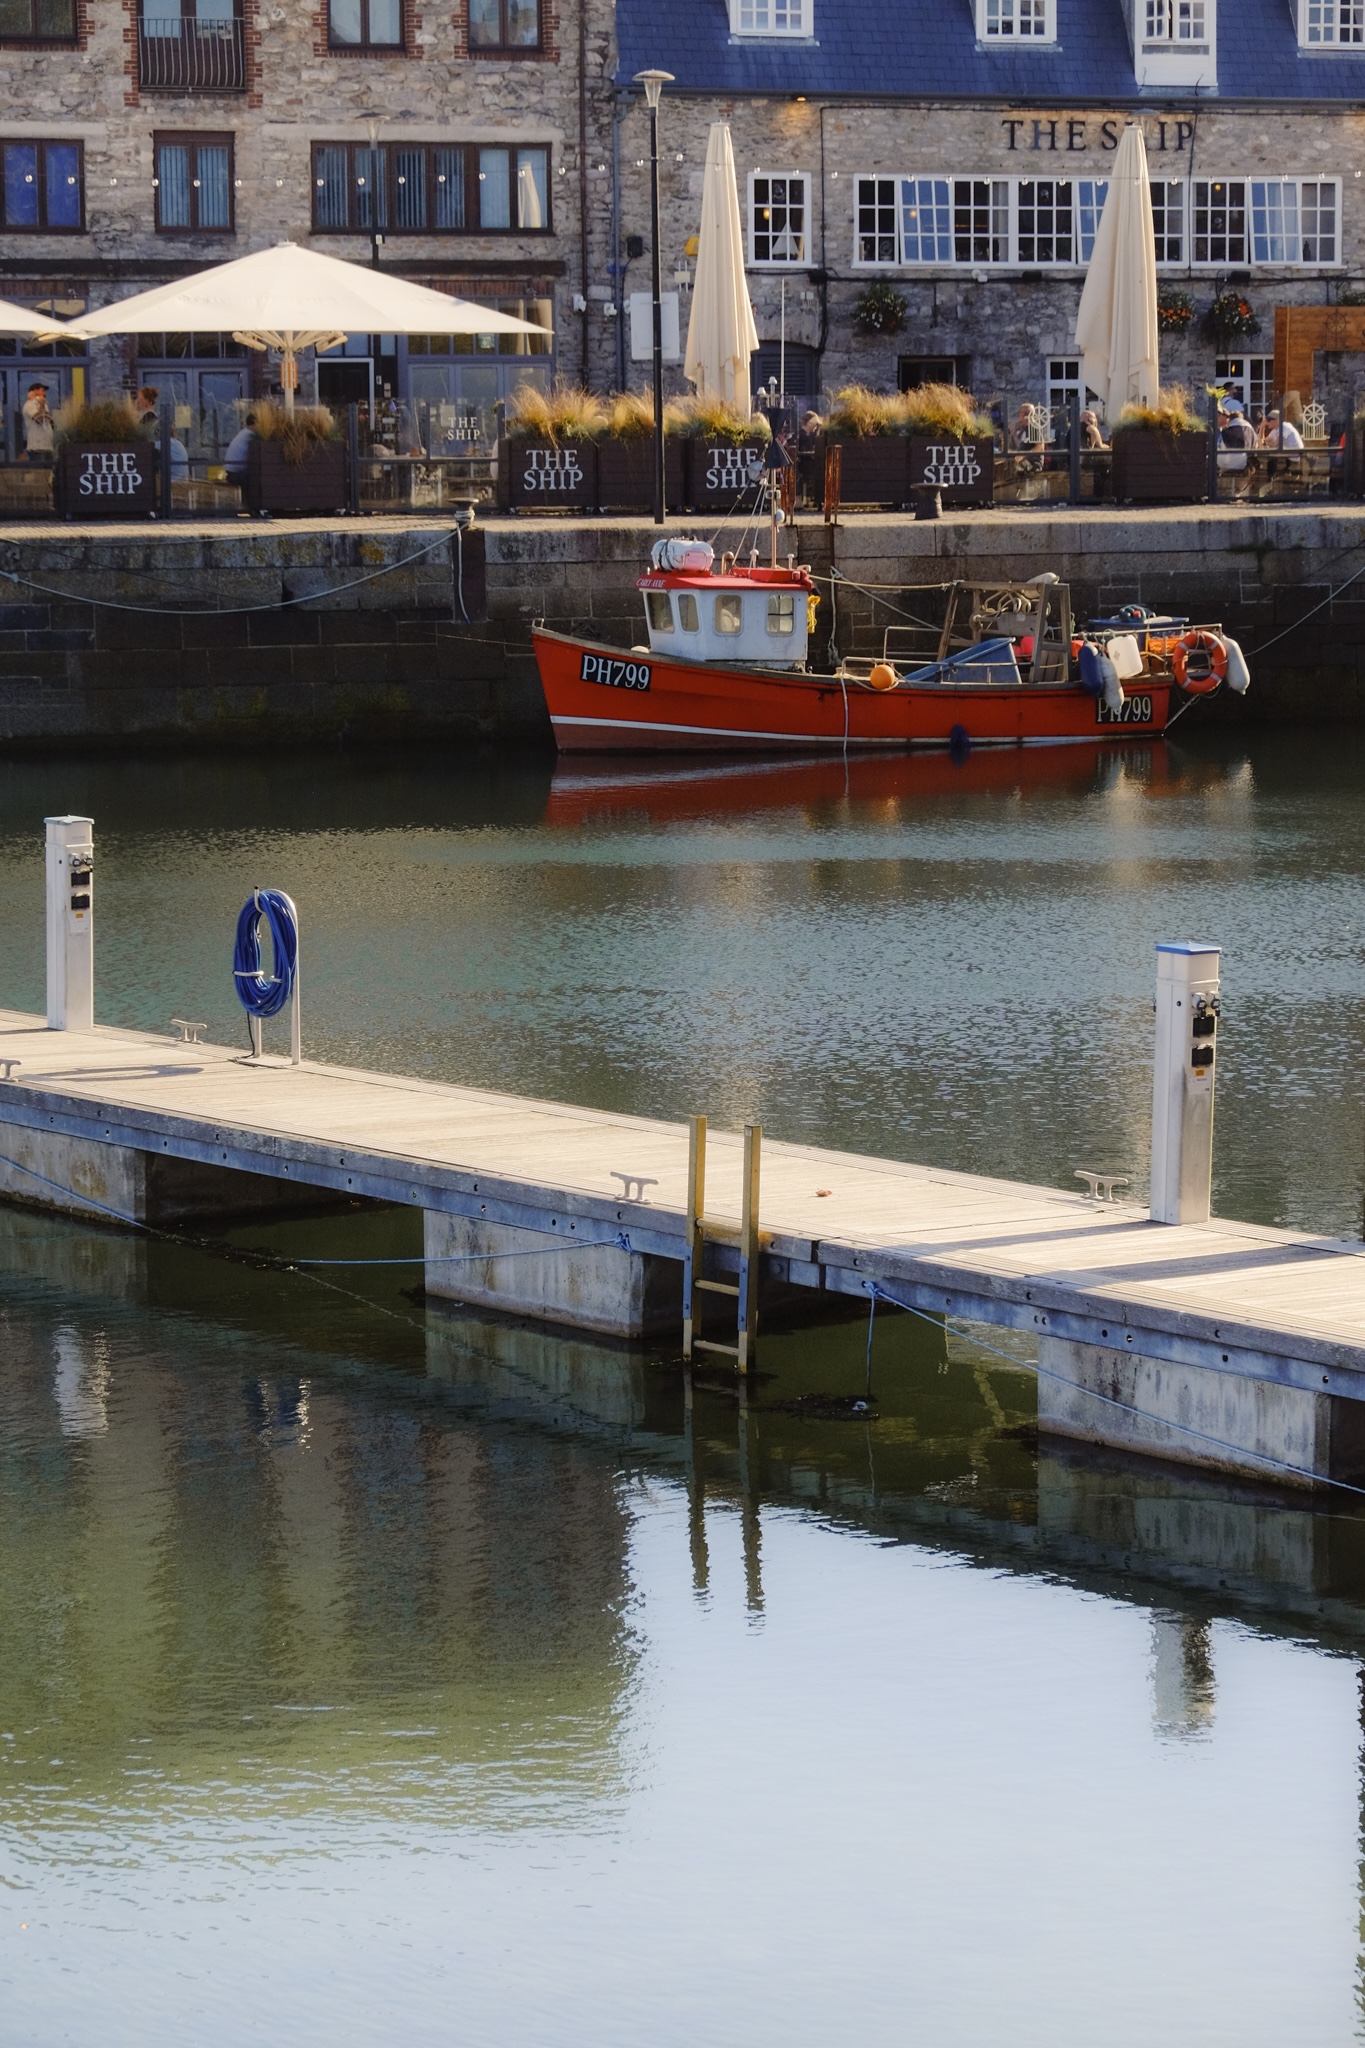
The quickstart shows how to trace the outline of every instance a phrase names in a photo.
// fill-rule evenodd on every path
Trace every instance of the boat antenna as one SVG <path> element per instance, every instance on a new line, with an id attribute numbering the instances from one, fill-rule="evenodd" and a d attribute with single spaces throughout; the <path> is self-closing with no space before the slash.
<path id="1" fill-rule="evenodd" d="M 771 431 L 764 462 L 766 488 L 768 497 L 770 529 L 770 568 L 778 569 L 778 532 L 783 520 L 780 504 L 781 489 L 779 481 L 783 472 L 792 466 L 792 459 L 779 437 L 786 427 L 784 406 L 776 404 L 763 409 Z"/>

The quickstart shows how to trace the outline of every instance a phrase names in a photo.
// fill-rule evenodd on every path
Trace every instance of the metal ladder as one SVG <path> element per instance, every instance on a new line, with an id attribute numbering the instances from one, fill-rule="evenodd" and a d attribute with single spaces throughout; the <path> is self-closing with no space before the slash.
<path id="1" fill-rule="evenodd" d="M 760 1243 L 758 1223 L 762 1126 L 745 1124 L 742 1178 L 741 1218 L 739 1227 L 705 1216 L 706 1118 L 695 1115 L 689 1119 L 688 1202 L 688 1228 L 683 1281 L 683 1355 L 687 1362 L 700 1350 L 735 1358 L 739 1374 L 744 1375 L 756 1358 Z M 704 1339 L 696 1334 L 700 1320 L 698 1296 L 702 1291 L 734 1297 L 737 1305 L 737 1343 L 731 1344 Z M 702 1270 L 706 1242 L 737 1244 L 739 1252 L 738 1284 L 704 1278 Z"/>

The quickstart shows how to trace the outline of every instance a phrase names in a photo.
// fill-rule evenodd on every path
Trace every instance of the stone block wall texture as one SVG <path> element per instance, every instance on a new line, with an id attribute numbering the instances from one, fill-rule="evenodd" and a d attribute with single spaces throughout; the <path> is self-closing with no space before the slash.
<path id="1" fill-rule="evenodd" d="M 54 296 L 102 304 L 172 273 L 287 239 L 365 260 L 366 236 L 311 235 L 311 143 L 366 139 L 365 113 L 383 111 L 386 140 L 538 142 L 551 146 L 551 227 L 545 234 L 388 234 L 383 261 L 448 289 L 554 298 L 558 368 L 606 389 L 617 377 L 615 240 L 650 235 L 646 118 L 637 96 L 614 133 L 612 0 L 545 0 L 543 50 L 519 59 L 470 52 L 466 0 L 407 0 L 404 55 L 348 55 L 328 48 L 325 0 L 303 7 L 244 0 L 245 89 L 236 93 L 151 93 L 138 82 L 137 0 L 82 0 L 79 48 L 0 45 L 0 127 L 5 135 L 78 138 L 86 149 L 87 231 L 81 235 L 0 234 L 0 289 L 21 299 Z M 751 172 L 805 173 L 812 183 L 807 258 L 788 270 L 750 269 L 760 337 L 776 342 L 784 314 L 788 341 L 821 351 L 824 387 L 855 379 L 894 388 L 899 357 L 966 356 L 977 396 L 1009 403 L 1040 397 L 1050 359 L 1072 354 L 1080 268 L 1048 270 L 1034 283 L 1012 270 L 862 268 L 854 255 L 854 188 L 857 175 L 903 173 L 1051 178 L 1103 177 L 1129 108 L 736 98 L 666 93 L 661 117 L 664 285 L 680 292 L 684 335 L 708 127 L 716 118 L 730 122 L 747 226 Z M 1342 180 L 1341 262 L 1331 267 L 1254 267 L 1246 291 L 1263 325 L 1246 350 L 1270 354 L 1275 304 L 1321 303 L 1365 273 L 1365 134 L 1354 107 L 1271 101 L 1258 105 L 1140 106 L 1154 176 L 1334 175 Z M 156 233 L 153 140 L 159 131 L 228 132 L 234 137 L 236 224 L 233 235 Z M 909 302 L 902 333 L 863 338 L 851 324 L 857 295 L 877 276 L 890 278 Z M 1167 342 L 1165 374 L 1201 392 L 1222 349 L 1196 332 Z M 116 339 L 96 348 L 95 385 L 116 390 L 133 374 L 131 351 Z M 1163 271 L 1204 309 L 1231 264 Z M 1322 366 L 1329 397 L 1339 410 L 1353 376 L 1350 366 Z M 626 382 L 643 386 L 649 369 L 626 352 Z M 648 260 L 632 265 L 626 289 L 648 288 Z M 611 171 L 619 140 L 620 210 L 613 218 Z"/>
<path id="2" fill-rule="evenodd" d="M 364 116 L 373 109 L 387 115 L 382 140 L 538 143 L 551 147 L 551 225 L 546 233 L 387 234 L 383 259 L 406 274 L 482 296 L 552 293 L 563 366 L 578 373 L 583 324 L 571 314 L 572 293 L 583 290 L 580 207 L 586 188 L 593 269 L 605 274 L 605 195 L 611 183 L 580 161 L 580 80 L 592 139 L 610 127 L 604 88 L 613 53 L 610 0 L 577 0 L 585 15 L 581 54 L 578 9 L 544 0 L 542 50 L 522 56 L 470 53 L 465 0 L 407 0 L 403 55 L 344 54 L 328 48 L 326 0 L 304 7 L 245 0 L 246 89 L 232 92 L 152 92 L 139 84 L 136 0 L 91 0 L 82 9 L 80 47 L 30 47 L 0 41 L 0 131 L 7 138 L 79 139 L 85 154 L 86 232 L 0 234 L 0 293 L 26 300 L 50 294 L 101 305 L 178 273 L 288 240 L 363 261 L 369 254 L 368 234 L 312 234 L 312 143 L 367 140 Z M 227 132 L 234 139 L 234 233 L 158 233 L 155 223 L 154 136 Z M 120 389 L 130 375 L 130 352 L 115 339 L 92 350 L 93 388 Z M 148 0 L 148 13 L 180 14 L 180 0 Z"/>
<path id="3" fill-rule="evenodd" d="M 500 739 L 548 749 L 551 734 L 531 648 L 531 621 L 621 647 L 642 637 L 638 578 L 656 529 L 625 520 L 565 518 L 557 521 L 492 520 L 480 531 L 486 553 L 487 622 L 471 627 L 460 618 L 447 531 L 438 528 L 338 529 L 300 521 L 289 530 L 235 527 L 157 534 L 131 529 L 0 534 L 0 750 L 88 746 L 229 746 L 435 740 L 464 745 Z M 1307 723 L 1365 714 L 1365 586 L 1346 581 L 1365 558 L 1365 516 L 1355 507 L 1226 512 L 1102 513 L 1056 510 L 978 512 L 923 525 L 896 515 L 848 515 L 836 529 L 800 519 L 792 543 L 822 580 L 813 659 L 827 661 L 833 624 L 842 652 L 876 651 L 905 586 L 1028 578 L 1049 567 L 1070 584 L 1077 619 L 1104 615 L 1130 600 L 1222 625 L 1245 645 L 1254 677 L 1246 700 L 1224 694 L 1195 714 L 1198 721 Z M 830 570 L 838 569 L 837 620 L 830 610 Z M 435 536 L 441 544 L 419 562 L 405 560 Z"/>
<path id="4" fill-rule="evenodd" d="M 751 173 L 807 174 L 812 199 L 808 264 L 748 273 L 759 335 L 767 343 L 780 336 L 783 274 L 786 278 L 786 340 L 822 350 L 824 388 L 855 380 L 894 390 L 899 357 L 967 356 L 975 395 L 1008 403 L 1041 398 L 1050 359 L 1075 355 L 1073 336 L 1082 280 L 1080 268 L 1044 270 L 1042 282 L 1022 282 L 1019 264 L 1004 272 L 954 265 L 920 269 L 856 264 L 853 190 L 859 174 L 1073 179 L 1105 177 L 1125 109 L 806 102 L 779 99 L 701 99 L 672 95 L 663 105 L 664 278 L 689 269 L 685 242 L 695 232 L 708 125 L 716 118 L 729 121 L 746 227 Z M 1341 263 L 1330 268 L 1256 267 L 1242 290 L 1262 323 L 1252 340 L 1219 346 L 1198 331 L 1163 339 L 1162 380 L 1188 384 L 1202 407 L 1217 356 L 1272 353 L 1275 305 L 1322 304 L 1365 271 L 1365 130 L 1353 108 L 1219 105 L 1205 102 L 1193 121 L 1187 108 L 1147 106 L 1140 111 L 1153 178 L 1317 176 L 1342 179 Z M 644 232 L 649 215 L 644 116 L 632 109 L 622 129 L 622 229 Z M 887 279 L 909 301 L 903 331 L 894 336 L 861 337 L 851 322 L 855 299 L 875 279 Z M 1202 314 L 1235 264 L 1163 267 L 1159 280 L 1189 293 Z M 1365 384 L 1365 357 L 1353 359 Z"/>

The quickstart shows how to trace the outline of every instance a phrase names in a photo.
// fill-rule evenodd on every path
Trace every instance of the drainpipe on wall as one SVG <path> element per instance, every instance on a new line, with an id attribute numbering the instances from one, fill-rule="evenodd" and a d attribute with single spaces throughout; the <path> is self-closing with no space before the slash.
<path id="1" fill-rule="evenodd" d="M 618 391 L 626 388 L 626 331 L 625 274 L 621 256 L 620 187 L 620 154 L 621 126 L 630 106 L 627 94 L 618 92 L 614 99 L 612 137 L 611 256 L 611 277 L 613 298 L 616 304 L 616 383 Z"/>
<path id="2" fill-rule="evenodd" d="M 587 26 L 587 0 L 578 0 L 578 144 L 580 187 L 580 289 L 584 304 L 580 319 L 580 338 L 581 382 L 586 388 L 589 382 L 590 327 L 589 298 L 589 254 L 587 136 L 588 132 L 586 71 L 588 43 Z"/>

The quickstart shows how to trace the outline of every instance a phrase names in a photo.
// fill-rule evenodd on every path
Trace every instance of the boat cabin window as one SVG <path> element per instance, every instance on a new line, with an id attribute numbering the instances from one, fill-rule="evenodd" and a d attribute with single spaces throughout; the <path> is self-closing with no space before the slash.
<path id="1" fill-rule="evenodd" d="M 792 591 L 770 593 L 767 602 L 767 630 L 769 634 L 790 635 L 795 632 L 795 595 Z"/>
<path id="2" fill-rule="evenodd" d="M 651 591 L 646 593 L 649 626 L 653 632 L 665 633 L 673 631 L 673 618 L 670 596 L 665 592 Z"/>
<path id="3" fill-rule="evenodd" d="M 743 598 L 741 592 L 726 592 L 718 595 L 715 602 L 715 626 L 718 634 L 737 636 L 743 629 Z"/>
<path id="4" fill-rule="evenodd" d="M 697 632 L 700 626 L 699 611 L 696 597 L 692 593 L 684 592 L 678 595 L 678 621 L 681 629 L 687 632 Z"/>

